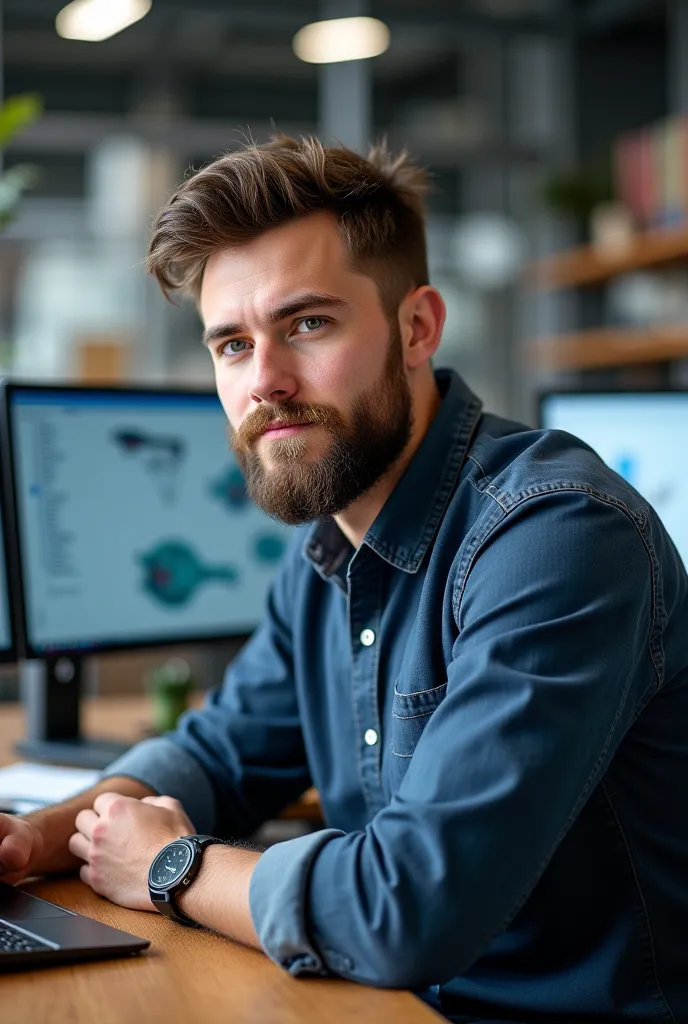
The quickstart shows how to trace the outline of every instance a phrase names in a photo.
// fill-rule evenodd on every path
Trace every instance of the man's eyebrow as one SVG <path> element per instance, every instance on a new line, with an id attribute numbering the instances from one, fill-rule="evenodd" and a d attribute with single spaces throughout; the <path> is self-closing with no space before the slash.
<path id="1" fill-rule="evenodd" d="M 282 320 L 315 307 L 345 310 L 350 309 L 350 304 L 343 299 L 326 293 L 311 292 L 298 295 L 283 302 L 270 311 L 266 318 L 266 323 L 272 325 L 278 323 Z M 233 335 L 246 333 L 246 327 L 240 323 L 233 323 L 229 322 L 205 329 L 202 338 L 203 345 L 209 346 L 214 342 Z"/>

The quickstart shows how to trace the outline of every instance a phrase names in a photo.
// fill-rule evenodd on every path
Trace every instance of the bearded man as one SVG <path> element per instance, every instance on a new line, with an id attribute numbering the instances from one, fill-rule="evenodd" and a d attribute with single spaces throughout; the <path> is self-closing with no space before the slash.
<path id="1" fill-rule="evenodd" d="M 427 278 L 422 172 L 379 148 L 367 158 L 311 140 L 280 139 L 225 155 L 181 184 L 154 225 L 147 265 L 167 294 L 184 291 L 197 302 L 235 452 L 254 500 L 273 516 L 298 528 L 266 602 L 264 620 L 202 709 L 188 713 L 174 733 L 136 745 L 86 795 L 21 819 L 0 818 L 0 868 L 9 880 L 81 864 L 81 878 L 114 902 L 200 924 L 260 949 L 295 976 L 332 974 L 375 986 L 410 988 L 453 1021 L 534 1024 L 688 1020 L 688 980 L 683 943 L 688 932 L 688 579 L 674 547 L 652 508 L 577 438 L 489 416 L 457 374 L 432 368 L 444 321 L 443 299 Z M 249 835 L 312 785 L 318 788 L 327 828 L 257 851 L 227 842 Z"/>

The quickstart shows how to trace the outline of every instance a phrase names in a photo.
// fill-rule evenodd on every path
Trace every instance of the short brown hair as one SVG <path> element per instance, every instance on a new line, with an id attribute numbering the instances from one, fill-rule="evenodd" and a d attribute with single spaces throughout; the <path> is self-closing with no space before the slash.
<path id="1" fill-rule="evenodd" d="M 428 283 L 423 196 L 427 189 L 426 173 L 411 163 L 405 151 L 394 158 L 384 143 L 371 149 L 366 159 L 345 147 L 325 147 L 317 138 L 277 136 L 264 145 L 250 144 L 219 158 L 184 181 L 155 220 L 149 246 L 146 269 L 155 276 L 166 296 L 179 289 L 198 300 L 205 264 L 212 253 L 245 244 L 270 228 L 320 210 L 333 213 L 348 251 L 352 267 L 376 280 L 385 312 L 395 315 L 400 302 L 409 289 Z"/>

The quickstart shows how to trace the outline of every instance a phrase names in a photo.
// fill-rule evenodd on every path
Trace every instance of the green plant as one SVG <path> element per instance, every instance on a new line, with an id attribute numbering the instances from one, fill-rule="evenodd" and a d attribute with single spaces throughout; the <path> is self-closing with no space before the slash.
<path id="1" fill-rule="evenodd" d="M 43 105 L 40 97 L 34 94 L 21 94 L 7 99 L 0 107 L 0 152 L 4 149 L 7 143 L 41 116 Z M 39 175 L 38 169 L 33 164 L 17 164 L 0 174 L 0 229 L 7 225 L 14 216 L 19 199 L 24 192 L 35 185 Z"/>

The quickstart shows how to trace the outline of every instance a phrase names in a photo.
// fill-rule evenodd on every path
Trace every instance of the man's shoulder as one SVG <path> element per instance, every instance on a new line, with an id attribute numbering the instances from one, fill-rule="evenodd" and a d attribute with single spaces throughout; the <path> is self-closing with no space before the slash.
<path id="1" fill-rule="evenodd" d="M 631 485 L 611 469 L 589 445 L 579 438 L 564 431 L 534 428 L 486 413 L 482 418 L 467 457 L 466 471 L 475 486 L 508 512 L 525 501 L 551 492 L 580 491 L 622 506 L 632 513 L 646 517 L 648 504 Z"/>

